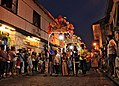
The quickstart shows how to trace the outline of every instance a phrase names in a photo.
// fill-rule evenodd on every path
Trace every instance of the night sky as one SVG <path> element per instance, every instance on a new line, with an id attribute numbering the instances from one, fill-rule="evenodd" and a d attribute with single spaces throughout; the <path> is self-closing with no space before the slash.
<path id="1" fill-rule="evenodd" d="M 93 40 L 93 35 L 92 31 L 91 24 L 97 21 L 105 16 L 107 1 L 109 0 L 39 0 L 39 1 L 52 15 L 56 18 L 60 15 L 64 16 L 62 17 L 67 17 L 67 21 L 68 21 L 73 24 L 75 28 L 74 33 L 78 36 L 80 36 L 83 41 L 86 45 L 88 49 L 91 49 L 92 44 Z"/>

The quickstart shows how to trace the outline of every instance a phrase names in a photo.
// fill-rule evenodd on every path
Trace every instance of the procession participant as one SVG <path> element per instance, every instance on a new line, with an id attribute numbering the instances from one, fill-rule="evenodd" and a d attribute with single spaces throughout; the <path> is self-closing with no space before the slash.
<path id="1" fill-rule="evenodd" d="M 5 64 L 7 60 L 7 53 L 8 52 L 4 51 L 4 45 L 1 45 L 0 48 L 1 46 L 0 55 L 0 78 L 2 78 L 4 73 L 5 68 Z"/>
<path id="2" fill-rule="evenodd" d="M 60 64 L 59 66 L 60 63 L 60 58 L 61 60 L 60 56 L 56 50 L 53 52 L 55 53 L 54 62 L 54 66 L 57 76 L 59 73 Z"/>
<path id="3" fill-rule="evenodd" d="M 80 64 L 82 71 L 83 74 L 86 74 L 86 60 L 85 59 L 86 55 L 84 47 L 84 44 L 79 45 L 81 46 L 81 48 L 79 52 L 80 52 Z"/>
<path id="4" fill-rule="evenodd" d="M 109 69 L 111 76 L 115 76 L 114 73 L 115 68 L 114 70 L 115 65 L 115 61 L 117 49 L 117 47 L 116 43 L 112 37 L 112 35 L 108 36 L 109 38 L 109 42 L 107 46 L 107 55 L 109 59 Z"/>
<path id="5" fill-rule="evenodd" d="M 62 75 L 65 76 L 66 75 L 67 77 L 68 73 L 68 61 L 67 54 L 65 53 L 63 53 L 62 62 Z"/>
<path id="6" fill-rule="evenodd" d="M 74 54 L 75 64 L 76 76 L 78 76 L 79 63 L 78 51 L 75 45 L 74 48 Z"/>

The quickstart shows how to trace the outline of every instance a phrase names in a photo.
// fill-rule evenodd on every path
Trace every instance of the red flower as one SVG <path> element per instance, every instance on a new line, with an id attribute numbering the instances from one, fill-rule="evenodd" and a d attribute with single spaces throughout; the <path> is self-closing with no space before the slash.
<path id="1" fill-rule="evenodd" d="M 59 14 L 58 19 L 61 19 L 63 17 L 60 15 Z"/>
<path id="2" fill-rule="evenodd" d="M 51 30 L 48 30 L 48 34 L 52 33 L 51 32 Z"/>

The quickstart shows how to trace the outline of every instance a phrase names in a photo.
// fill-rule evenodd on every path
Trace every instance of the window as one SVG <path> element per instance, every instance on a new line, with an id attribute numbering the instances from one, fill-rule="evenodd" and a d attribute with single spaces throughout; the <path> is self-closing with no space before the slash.
<path id="1" fill-rule="evenodd" d="M 13 12 L 13 13 L 17 13 L 17 8 L 18 0 L 0 0 L 0 5 Z"/>
<path id="2" fill-rule="evenodd" d="M 38 27 L 40 28 L 40 15 L 35 11 L 33 11 L 33 24 Z"/>

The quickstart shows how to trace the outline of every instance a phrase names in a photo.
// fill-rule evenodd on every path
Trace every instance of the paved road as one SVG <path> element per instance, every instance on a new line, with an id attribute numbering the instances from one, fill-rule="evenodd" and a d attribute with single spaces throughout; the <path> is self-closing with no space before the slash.
<path id="1" fill-rule="evenodd" d="M 11 78 L 3 80 L 0 80 L 0 86 L 117 86 L 112 83 L 114 82 L 112 82 L 107 78 L 105 78 L 102 74 L 98 72 L 90 71 L 89 73 L 84 76 L 82 75 L 77 76 L 79 77 L 71 76 L 64 77 L 60 76 L 57 77 L 53 76 L 49 76 L 43 77 L 45 76 L 38 74 L 40 75 L 30 76 L 26 76 Z"/>

